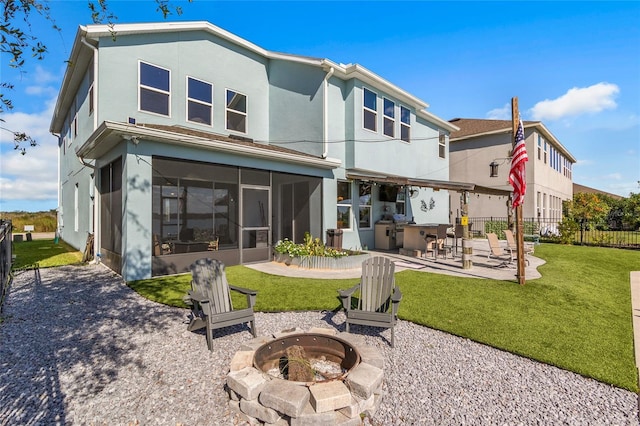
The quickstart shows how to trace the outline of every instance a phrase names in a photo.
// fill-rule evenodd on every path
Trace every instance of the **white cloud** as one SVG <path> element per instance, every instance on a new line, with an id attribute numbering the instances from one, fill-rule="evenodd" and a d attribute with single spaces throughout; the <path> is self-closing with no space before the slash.
<path id="1" fill-rule="evenodd" d="M 486 114 L 486 118 L 488 119 L 492 119 L 501 120 L 511 119 L 511 108 L 510 104 L 506 103 L 503 108 L 497 108 L 490 111 Z"/>
<path id="2" fill-rule="evenodd" d="M 579 159 L 574 163 L 574 167 L 577 166 L 587 166 L 592 165 L 595 163 L 591 160 L 584 160 Z"/>
<path id="3" fill-rule="evenodd" d="M 537 103 L 528 111 L 534 120 L 556 120 L 571 116 L 575 116 L 587 113 L 596 113 L 608 109 L 615 109 L 617 105 L 614 99 L 620 90 L 617 85 L 603 82 L 591 86 L 582 88 L 573 88 L 567 91 L 564 95 L 552 100 L 547 99 Z"/>
<path id="4" fill-rule="evenodd" d="M 36 140 L 38 144 L 36 147 L 24 146 L 28 150 L 24 156 L 14 149 L 13 134 L 4 130 L 0 132 L 0 150 L 2 154 L 0 158 L 0 199 L 5 200 L 45 200 L 57 198 L 57 160 L 58 156 L 57 139 L 49 133 L 49 125 L 55 103 L 55 99 L 48 101 L 45 109 L 39 112 L 30 114 L 20 112 L 4 114 L 5 123 L 0 123 L 3 128 L 18 132 L 25 132 Z"/>
<path id="5" fill-rule="evenodd" d="M 612 173 L 610 174 L 609 174 L 602 176 L 602 179 L 611 180 L 622 180 L 623 178 L 622 174 L 620 173 Z"/>

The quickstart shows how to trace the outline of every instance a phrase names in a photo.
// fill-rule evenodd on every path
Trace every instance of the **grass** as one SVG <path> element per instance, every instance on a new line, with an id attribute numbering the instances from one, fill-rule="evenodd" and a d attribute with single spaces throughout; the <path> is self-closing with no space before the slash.
<path id="1" fill-rule="evenodd" d="M 61 240 L 56 244 L 51 240 L 32 240 L 32 241 L 13 242 L 13 253 L 16 257 L 13 267 L 14 270 L 24 268 L 34 264 L 38 263 L 41 268 L 53 267 L 74 264 L 81 264 L 82 257 L 82 253 Z"/>
<path id="2" fill-rule="evenodd" d="M 444 331 L 584 375 L 635 392 L 639 390 L 634 359 L 629 276 L 631 270 L 638 267 L 640 256 L 639 252 L 607 248 L 544 244 L 536 247 L 536 255 L 548 261 L 539 269 L 543 278 L 529 281 L 524 287 L 512 282 L 455 277 L 407 270 L 397 273 L 396 280 L 404 295 L 398 315 L 403 319 Z M 302 279 L 269 275 L 241 266 L 227 267 L 228 282 L 259 291 L 255 308 L 259 311 L 332 310 L 341 307 L 336 290 L 350 287 L 358 281 L 353 279 L 335 280 Z M 161 303 L 184 307 L 182 297 L 190 287 L 190 274 L 128 283 L 132 288 L 144 296 Z M 234 306 L 246 306 L 243 297 L 234 295 Z"/>

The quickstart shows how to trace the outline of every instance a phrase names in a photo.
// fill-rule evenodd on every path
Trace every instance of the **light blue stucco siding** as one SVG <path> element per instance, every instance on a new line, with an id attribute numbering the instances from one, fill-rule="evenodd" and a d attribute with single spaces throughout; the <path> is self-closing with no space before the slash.
<path id="1" fill-rule="evenodd" d="M 199 130 L 225 134 L 235 133 L 226 129 L 226 90 L 230 89 L 247 96 L 247 131 L 244 136 L 260 141 L 267 141 L 269 137 L 269 89 L 267 73 L 267 59 L 205 32 L 188 32 L 147 35 L 134 35 L 117 37 L 115 41 L 107 37 L 100 39 L 100 57 L 99 64 L 101 76 L 118 74 L 118 78 L 103 78 L 99 85 L 100 119 L 125 122 L 131 117 L 142 123 L 181 125 Z M 139 61 L 170 70 L 170 117 L 138 110 L 138 79 Z M 213 84 L 213 126 L 186 121 L 187 76 Z"/>
<path id="2" fill-rule="evenodd" d="M 152 159 L 150 155 L 143 155 L 137 152 L 137 148 L 131 144 L 123 165 L 123 173 L 127 180 L 123 182 L 123 228 L 122 232 L 123 238 L 122 268 L 123 280 L 128 281 L 151 277 L 152 232 L 151 228 L 152 220 Z"/>
<path id="3" fill-rule="evenodd" d="M 269 98 L 270 134 L 269 140 L 272 144 L 318 156 L 322 156 L 323 148 L 323 92 L 324 80 L 326 73 L 320 68 L 304 64 L 280 60 L 270 60 L 268 69 L 270 88 Z"/>

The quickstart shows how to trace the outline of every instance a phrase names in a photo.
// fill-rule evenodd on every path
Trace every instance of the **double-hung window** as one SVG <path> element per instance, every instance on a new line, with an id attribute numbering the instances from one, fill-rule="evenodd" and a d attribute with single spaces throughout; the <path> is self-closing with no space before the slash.
<path id="1" fill-rule="evenodd" d="M 359 183 L 359 228 L 362 229 L 371 228 L 372 209 L 371 208 L 372 203 L 371 196 L 371 183 Z"/>
<path id="2" fill-rule="evenodd" d="M 351 229 L 351 205 L 352 201 L 351 194 L 351 183 L 344 181 L 337 181 L 337 228 L 342 229 Z"/>
<path id="3" fill-rule="evenodd" d="M 363 87 L 363 127 L 368 130 L 376 132 L 377 130 L 377 94 L 374 92 Z"/>
<path id="4" fill-rule="evenodd" d="M 170 116 L 170 71 L 166 69 L 142 62 L 139 62 L 139 110 L 167 116 Z"/>
<path id="5" fill-rule="evenodd" d="M 243 133 L 247 133 L 247 96 L 235 91 L 227 89 L 226 92 L 226 129 L 232 131 Z"/>
<path id="6" fill-rule="evenodd" d="M 409 109 L 405 107 L 401 106 L 400 109 L 400 127 L 401 133 L 400 135 L 402 140 L 406 142 L 410 142 L 411 126 L 411 114 Z"/>
<path id="7" fill-rule="evenodd" d="M 439 157 L 441 158 L 445 158 L 446 156 L 446 135 L 444 132 L 440 132 L 439 135 Z"/>
<path id="8" fill-rule="evenodd" d="M 393 138 L 395 137 L 395 103 L 385 98 L 384 97 L 383 104 L 383 131 L 386 136 Z"/>
<path id="9" fill-rule="evenodd" d="M 213 88 L 212 84 L 193 78 L 187 76 L 187 120 L 193 122 L 211 126 L 212 122 L 212 115 L 213 111 L 212 98 Z"/>

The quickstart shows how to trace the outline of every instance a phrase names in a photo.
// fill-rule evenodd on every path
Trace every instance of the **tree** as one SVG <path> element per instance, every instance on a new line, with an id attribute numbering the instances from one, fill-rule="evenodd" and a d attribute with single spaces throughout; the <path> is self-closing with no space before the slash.
<path id="1" fill-rule="evenodd" d="M 579 193 L 574 194 L 573 199 L 569 204 L 569 213 L 572 218 L 578 222 L 583 222 L 598 223 L 603 221 L 607 216 L 611 208 L 605 199 L 600 194 L 579 192 Z"/>
<path id="2" fill-rule="evenodd" d="M 9 66 L 23 72 L 27 60 L 42 60 L 47 52 L 47 47 L 37 36 L 35 28 L 31 26 L 33 14 L 39 15 L 57 31 L 61 31 L 56 22 L 51 10 L 49 0 L 1 0 L 2 10 L 2 20 L 0 24 L 0 56 L 10 56 Z M 117 37 L 114 25 L 118 18 L 111 10 L 106 0 L 88 0 L 88 7 L 93 23 L 98 24 L 106 23 L 111 27 L 113 38 Z M 2 129 L 13 133 L 15 149 L 20 150 L 22 154 L 26 153 L 25 143 L 33 147 L 37 145 L 37 141 L 29 136 L 26 132 L 0 127 Z M 0 114 L 13 109 L 15 104 L 6 92 L 14 89 L 14 84 L 8 81 L 1 81 L 0 86 Z M 171 0 L 154 0 L 156 7 L 156 11 L 161 13 L 164 19 L 174 13 L 178 15 L 182 15 L 182 7 L 171 5 Z M 4 119 L 0 118 L 0 122 L 4 122 Z"/>
<path id="3" fill-rule="evenodd" d="M 624 227 L 629 229 L 638 230 L 640 229 L 640 193 L 631 193 L 627 199 L 623 209 L 623 217 L 622 219 Z"/>

